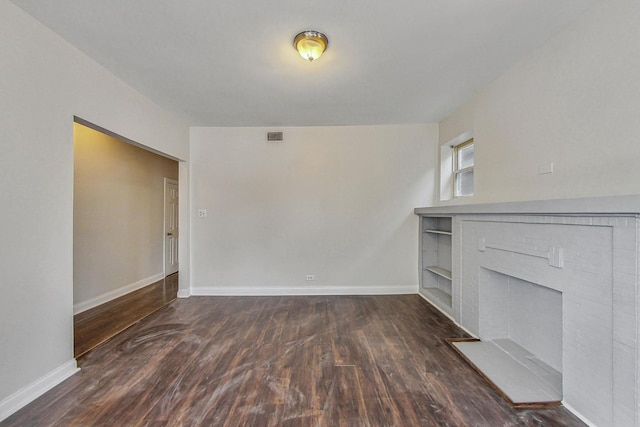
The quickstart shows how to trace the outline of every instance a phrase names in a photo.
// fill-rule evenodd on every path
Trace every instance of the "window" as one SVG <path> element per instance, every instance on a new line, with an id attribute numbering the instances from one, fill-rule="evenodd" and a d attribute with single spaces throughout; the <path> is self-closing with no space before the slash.
<path id="1" fill-rule="evenodd" d="M 469 196 L 474 194 L 474 143 L 472 138 L 454 147 L 453 158 L 453 184 L 454 197 Z"/>
<path id="2" fill-rule="evenodd" d="M 474 195 L 474 139 L 473 130 L 468 130 L 440 146 L 439 191 L 439 197 L 441 201 L 449 201 L 455 198 L 459 198 Z"/>

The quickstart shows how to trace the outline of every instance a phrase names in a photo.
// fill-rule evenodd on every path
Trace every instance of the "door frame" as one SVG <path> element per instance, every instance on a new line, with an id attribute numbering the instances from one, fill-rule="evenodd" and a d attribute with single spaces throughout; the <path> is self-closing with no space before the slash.
<path id="1" fill-rule="evenodd" d="M 167 220 L 166 216 L 167 206 L 167 188 L 168 184 L 172 184 L 179 188 L 179 181 L 171 178 L 164 177 L 163 190 L 163 227 L 162 231 L 163 251 L 163 271 L 165 278 L 167 275 L 167 267 L 166 263 L 167 257 L 166 250 L 167 252 L 167 241 L 166 236 Z M 178 229 L 178 243 L 180 238 L 179 225 L 179 216 L 176 222 L 176 226 Z M 180 197 L 179 192 L 178 194 L 178 200 Z M 178 272 L 179 270 L 179 261 L 178 263 Z M 178 260 L 179 258 L 179 251 L 178 253 Z"/>

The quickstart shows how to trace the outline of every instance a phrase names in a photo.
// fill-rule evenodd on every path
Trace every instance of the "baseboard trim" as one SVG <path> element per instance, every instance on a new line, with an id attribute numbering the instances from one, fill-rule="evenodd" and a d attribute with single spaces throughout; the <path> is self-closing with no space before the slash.
<path id="1" fill-rule="evenodd" d="M 416 294 L 416 286 L 391 286 L 369 287 L 316 286 L 312 287 L 303 287 L 199 287 L 191 288 L 191 296 L 303 296 L 326 295 L 385 295 Z"/>
<path id="2" fill-rule="evenodd" d="M 28 404 L 68 378 L 80 370 L 77 366 L 76 360 L 73 359 L 55 369 L 44 376 L 9 396 L 0 402 L 0 422 L 7 418 Z"/>
<path id="3" fill-rule="evenodd" d="M 191 295 L 191 293 L 189 289 L 179 289 L 177 294 L 177 298 L 189 298 Z"/>
<path id="4" fill-rule="evenodd" d="M 113 290 L 81 303 L 74 304 L 73 313 L 75 315 L 117 298 L 161 280 L 165 277 L 164 273 L 159 273 L 117 289 Z"/>
<path id="5" fill-rule="evenodd" d="M 563 400 L 562 405 L 569 411 L 578 418 L 589 427 L 597 427 L 596 424 L 595 424 L 590 421 L 580 413 L 577 411 Z"/>
<path id="6" fill-rule="evenodd" d="M 426 296 L 419 292 L 416 293 L 431 305 L 447 317 L 458 327 L 463 330 L 472 337 L 476 339 L 480 339 L 476 335 L 463 326 L 458 322 L 457 322 L 453 316 L 445 311 L 432 301 Z"/>

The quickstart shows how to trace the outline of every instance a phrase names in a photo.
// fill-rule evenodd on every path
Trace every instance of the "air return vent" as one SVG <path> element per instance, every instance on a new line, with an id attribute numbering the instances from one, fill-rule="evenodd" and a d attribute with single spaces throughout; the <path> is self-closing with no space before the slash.
<path id="1" fill-rule="evenodd" d="M 283 140 L 283 132 L 279 131 L 280 132 L 267 132 L 267 141 L 270 142 L 282 142 Z"/>

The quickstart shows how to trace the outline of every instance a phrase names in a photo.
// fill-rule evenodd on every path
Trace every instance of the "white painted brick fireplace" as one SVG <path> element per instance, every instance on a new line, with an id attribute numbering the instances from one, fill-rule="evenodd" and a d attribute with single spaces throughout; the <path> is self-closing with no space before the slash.
<path id="1" fill-rule="evenodd" d="M 450 315 L 462 326 L 482 341 L 508 342 L 523 347 L 559 375 L 561 399 L 564 405 L 590 423 L 600 426 L 640 426 L 639 291 L 638 261 L 640 252 L 638 236 L 639 228 L 640 197 L 626 197 L 476 205 L 416 209 L 417 214 L 425 216 L 452 215 L 452 278 Z"/>

